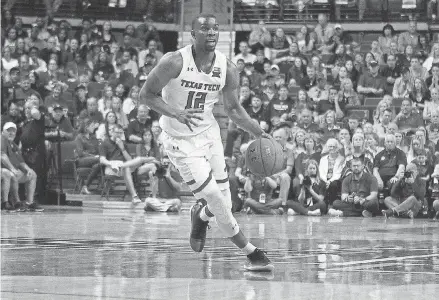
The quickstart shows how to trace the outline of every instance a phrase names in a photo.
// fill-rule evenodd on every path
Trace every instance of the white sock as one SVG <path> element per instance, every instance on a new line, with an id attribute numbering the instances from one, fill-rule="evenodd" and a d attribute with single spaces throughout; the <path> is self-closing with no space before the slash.
<path id="1" fill-rule="evenodd" d="M 201 211 L 200 213 L 200 217 L 203 221 L 207 222 L 205 221 L 209 221 L 213 218 L 208 216 L 207 215 L 205 211 L 206 206 L 204 206 Z"/>
<path id="2" fill-rule="evenodd" d="M 256 248 L 253 244 L 249 243 L 246 246 L 240 250 L 246 255 L 248 255 L 254 252 Z"/>

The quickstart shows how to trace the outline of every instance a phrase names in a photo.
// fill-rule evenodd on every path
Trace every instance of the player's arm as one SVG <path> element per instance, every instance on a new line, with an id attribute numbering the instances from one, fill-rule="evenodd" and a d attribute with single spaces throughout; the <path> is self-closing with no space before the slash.
<path id="1" fill-rule="evenodd" d="M 176 119 L 191 128 L 191 124 L 196 125 L 193 119 L 202 119 L 202 117 L 196 114 L 202 113 L 202 109 L 193 109 L 181 110 L 173 106 L 166 103 L 159 94 L 162 90 L 169 82 L 169 81 L 178 77 L 182 69 L 183 61 L 181 54 L 177 52 L 172 52 L 165 54 L 158 64 L 149 74 L 140 92 L 140 99 L 144 100 L 149 107 L 161 114 Z"/>
<path id="2" fill-rule="evenodd" d="M 226 82 L 223 91 L 223 99 L 225 112 L 234 123 L 241 128 L 249 132 L 258 138 L 264 135 L 264 132 L 256 121 L 252 120 L 243 107 L 239 104 L 239 75 L 237 70 L 235 66 L 232 62 L 228 61 L 227 66 L 226 78 Z"/>

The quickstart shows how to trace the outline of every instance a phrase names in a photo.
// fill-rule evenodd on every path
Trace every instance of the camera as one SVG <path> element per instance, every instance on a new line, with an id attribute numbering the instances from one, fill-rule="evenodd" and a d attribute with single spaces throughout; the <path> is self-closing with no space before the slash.
<path id="1" fill-rule="evenodd" d="M 155 173 L 158 178 L 163 178 L 165 175 L 169 166 L 170 162 L 169 158 L 165 157 L 166 158 L 163 158 L 161 163 L 160 165 L 156 165 L 157 167 L 156 173 Z"/>
<path id="2" fill-rule="evenodd" d="M 312 184 L 311 178 L 309 176 L 305 176 L 303 180 L 303 185 L 306 186 L 311 186 Z"/>
<path id="3" fill-rule="evenodd" d="M 404 173 L 404 178 L 407 179 L 412 177 L 413 173 L 411 171 L 407 171 L 405 172 Z"/>

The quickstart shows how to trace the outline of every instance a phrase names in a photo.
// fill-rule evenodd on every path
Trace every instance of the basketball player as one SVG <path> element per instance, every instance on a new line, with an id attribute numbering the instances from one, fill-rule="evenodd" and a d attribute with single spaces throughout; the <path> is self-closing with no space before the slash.
<path id="1" fill-rule="evenodd" d="M 163 145 L 171 161 L 178 169 L 181 175 L 199 201 L 191 209 L 191 226 L 190 243 L 193 250 L 199 252 L 203 251 L 208 224 L 214 216 L 219 227 L 226 236 L 248 256 L 247 270 L 256 271 L 271 271 L 274 267 L 264 253 L 249 242 L 240 229 L 231 211 L 232 203 L 219 126 L 215 119 L 212 111 L 216 102 L 223 96 L 225 111 L 232 121 L 258 138 L 267 137 L 256 121 L 251 120 L 238 101 L 239 75 L 235 66 L 220 52 L 215 50 L 219 34 L 219 28 L 215 15 L 203 14 L 195 18 L 192 24 L 193 45 L 187 46 L 175 52 L 167 53 L 149 75 L 141 91 L 140 96 L 150 108 L 162 114 L 160 124 L 164 132 Z M 157 95 L 162 90 L 162 97 Z"/>

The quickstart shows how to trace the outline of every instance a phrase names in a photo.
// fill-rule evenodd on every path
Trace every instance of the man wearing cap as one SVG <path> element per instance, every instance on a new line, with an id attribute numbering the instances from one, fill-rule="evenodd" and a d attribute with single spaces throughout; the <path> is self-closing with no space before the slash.
<path id="1" fill-rule="evenodd" d="M 308 94 L 309 97 L 313 102 L 316 108 L 318 102 L 319 103 L 322 99 L 324 101 L 328 101 L 329 97 L 329 91 L 330 85 L 327 84 L 327 81 L 323 73 L 318 73 L 317 76 L 317 84 L 313 86 L 309 89 Z"/>
<path id="2" fill-rule="evenodd" d="M 342 44 L 348 46 L 350 46 L 352 51 L 355 49 L 352 49 L 358 46 L 358 45 L 353 39 L 351 35 L 347 32 L 344 31 L 341 24 L 335 24 L 334 27 L 334 34 L 332 38 L 337 46 Z"/>
<path id="3" fill-rule="evenodd" d="M 27 165 L 18 146 L 14 141 L 17 129 L 15 124 L 11 122 L 7 122 L 3 127 L 1 142 L 1 156 L 2 166 L 12 172 L 13 176 L 13 180 L 11 180 L 13 196 L 15 198 L 13 202 L 18 204 L 20 201 L 18 190 L 18 183 L 25 183 L 26 193 L 26 200 L 25 207 L 34 211 L 44 211 L 34 201 L 34 196 L 37 179 L 37 175 L 34 170 Z"/>
<path id="4" fill-rule="evenodd" d="M 377 61 L 371 61 L 369 64 L 369 72 L 362 74 L 358 82 L 357 91 L 363 99 L 364 101 L 364 97 L 379 97 L 384 94 L 385 86 L 386 79 L 378 73 L 379 69 L 379 65 Z"/>
<path id="5" fill-rule="evenodd" d="M 46 139 L 51 140 L 57 140 L 58 134 L 58 130 L 62 141 L 66 141 L 73 140 L 73 128 L 69 119 L 64 115 L 63 108 L 60 104 L 54 104 L 53 109 L 51 116 L 46 119 L 45 128 L 46 126 L 45 135 Z"/>
<path id="6" fill-rule="evenodd" d="M 280 86 L 285 84 L 285 75 L 280 73 L 280 69 L 278 65 L 272 65 L 270 70 L 272 75 L 275 79 L 275 85 L 276 87 L 280 87 Z"/>

